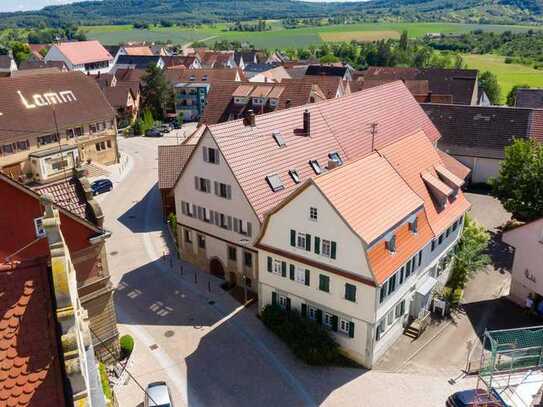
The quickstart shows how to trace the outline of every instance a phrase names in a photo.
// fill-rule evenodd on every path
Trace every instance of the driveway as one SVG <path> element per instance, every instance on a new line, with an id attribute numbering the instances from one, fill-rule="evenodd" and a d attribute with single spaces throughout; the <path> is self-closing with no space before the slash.
<path id="1" fill-rule="evenodd" d="M 136 343 L 128 370 L 136 378 L 115 390 L 121 406 L 139 406 L 145 396 L 141 388 L 151 381 L 164 380 L 170 385 L 176 405 L 217 406 L 310 406 L 314 405 L 373 406 L 415 405 L 432 407 L 442 405 L 450 392 L 474 386 L 471 378 L 450 386 L 447 374 L 407 374 L 339 368 L 312 368 L 298 362 L 281 342 L 264 327 L 256 317 L 256 306 L 244 309 L 231 296 L 220 289 L 218 280 L 169 255 L 167 232 L 161 219 L 159 196 L 157 185 L 157 144 L 175 144 L 176 138 L 160 139 L 131 138 L 119 140 L 120 149 L 131 158 L 131 172 L 117 183 L 113 191 L 100 198 L 106 218 L 105 227 L 113 233 L 108 242 L 109 263 L 113 282 L 116 288 L 115 301 L 120 332 L 132 334 Z"/>

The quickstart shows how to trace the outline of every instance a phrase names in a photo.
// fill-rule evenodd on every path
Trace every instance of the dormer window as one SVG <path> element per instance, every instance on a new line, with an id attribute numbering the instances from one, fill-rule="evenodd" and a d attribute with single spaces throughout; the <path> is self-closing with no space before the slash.
<path id="1" fill-rule="evenodd" d="M 275 107 L 278 105 L 278 100 L 274 98 L 273 98 L 269 100 L 270 106 Z"/>
<path id="2" fill-rule="evenodd" d="M 309 163 L 312 168 L 317 175 L 321 174 L 322 172 L 321 166 L 320 165 L 317 160 L 310 160 Z"/>
<path id="3" fill-rule="evenodd" d="M 410 222 L 409 223 L 409 229 L 412 234 L 416 234 L 418 230 L 418 218 L 416 217 Z"/>
<path id="4" fill-rule="evenodd" d="M 202 77 L 202 81 L 207 81 L 208 79 L 208 75 L 203 75 Z"/>
<path id="5" fill-rule="evenodd" d="M 290 171 L 289 169 L 289 174 L 295 183 L 297 184 L 301 182 L 301 179 L 299 174 L 297 170 L 295 169 L 291 169 Z"/>
<path id="6" fill-rule="evenodd" d="M 273 192 L 277 192 L 284 189 L 284 186 L 280 177 L 278 174 L 273 174 L 266 176 L 266 180 L 270 186 Z"/>
<path id="7" fill-rule="evenodd" d="M 386 242 L 386 247 L 388 251 L 392 254 L 396 252 L 396 236 L 394 233 Z"/>

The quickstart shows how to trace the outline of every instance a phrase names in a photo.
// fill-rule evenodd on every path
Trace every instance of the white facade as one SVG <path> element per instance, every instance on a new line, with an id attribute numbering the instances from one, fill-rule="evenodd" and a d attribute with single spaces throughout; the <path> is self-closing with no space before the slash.
<path id="1" fill-rule="evenodd" d="M 499 170 L 501 166 L 502 160 L 494 158 L 470 157 L 466 156 L 454 155 L 453 153 L 454 158 L 471 169 L 470 177 L 472 183 L 488 183 L 490 178 L 498 176 Z"/>
<path id="2" fill-rule="evenodd" d="M 543 264 L 543 218 L 504 233 L 502 238 L 504 242 L 514 247 L 515 251 L 511 277 L 511 281 L 510 296 L 511 300 L 521 306 L 526 306 L 526 301 L 530 295 L 533 298 L 543 295 L 543 273 L 541 269 L 541 264 Z"/>
<path id="3" fill-rule="evenodd" d="M 69 71 L 78 71 L 82 72 L 86 74 L 96 75 L 100 73 L 108 73 L 113 66 L 113 60 L 100 61 L 96 61 L 91 63 L 83 64 L 73 64 L 71 60 L 66 57 L 54 44 L 49 50 L 44 58 L 44 62 L 56 61 L 60 61 L 64 62 Z"/>
<path id="4" fill-rule="evenodd" d="M 194 262 L 203 268 L 212 272 L 212 260 L 220 262 L 227 280 L 240 284 L 243 272 L 250 280 L 251 288 L 256 291 L 257 269 L 256 250 L 252 247 L 260 231 L 260 222 L 245 196 L 211 135 L 206 131 L 193 153 L 174 189 L 181 255 Z M 205 249 L 198 246 L 198 235 L 205 236 Z M 229 247 L 236 251 L 236 259 L 229 258 Z M 251 256 L 252 266 L 246 265 L 246 254 Z M 218 159 L 214 159 L 215 163 L 210 162 L 210 156 L 215 154 Z M 221 197 L 221 189 L 225 196 Z M 235 277 L 231 273 L 238 273 Z"/>
<path id="5" fill-rule="evenodd" d="M 454 248 L 462 229 L 461 219 L 455 221 L 442 236 L 435 239 L 435 243 L 427 242 L 421 250 L 408 258 L 404 264 L 381 285 L 377 285 L 370 269 L 366 244 L 351 228 L 314 185 L 309 185 L 306 189 L 268 218 L 267 225 L 258 244 L 259 272 L 259 310 L 273 302 L 286 307 L 287 301 L 290 309 L 300 311 L 310 318 L 315 319 L 317 310 L 324 325 L 331 321 L 328 327 L 345 353 L 365 366 L 370 367 L 402 333 L 408 320 L 416 318 L 421 310 L 429 306 L 432 289 L 446 281 L 449 272 L 445 266 L 439 266 Z M 298 234 L 310 236 L 311 245 L 304 248 L 304 240 L 298 241 Z M 334 242 L 334 256 L 324 247 L 324 241 Z M 329 290 L 323 292 L 320 279 L 329 281 Z M 351 292 L 355 286 L 355 300 L 347 298 L 347 290 Z M 395 279 L 394 288 L 389 289 L 390 279 Z M 291 239 L 292 230 L 296 238 L 294 248 Z M 315 243 L 320 244 L 319 253 L 315 253 Z M 381 302 L 381 290 L 390 295 L 384 295 Z M 409 266 L 409 277 L 406 270 Z"/>

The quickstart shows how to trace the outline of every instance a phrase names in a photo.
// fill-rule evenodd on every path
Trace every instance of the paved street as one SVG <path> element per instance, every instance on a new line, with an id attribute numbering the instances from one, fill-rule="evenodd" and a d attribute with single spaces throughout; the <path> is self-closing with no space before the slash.
<path id="1" fill-rule="evenodd" d="M 450 386 L 451 372 L 396 373 L 337 368 L 311 368 L 299 363 L 279 340 L 266 330 L 256 317 L 255 305 L 246 310 L 219 288 L 219 281 L 208 275 L 163 255 L 169 252 L 167 234 L 161 219 L 157 181 L 157 145 L 176 142 L 175 138 L 147 139 L 139 137 L 119 140 L 120 149 L 129 156 L 131 170 L 127 176 L 116 181 L 114 190 L 100 199 L 106 218 L 106 226 L 112 233 L 108 246 L 110 268 L 113 282 L 117 289 L 115 299 L 120 332 L 132 334 L 136 343 L 129 369 L 142 386 L 156 380 L 168 381 L 177 405 L 214 406 L 304 406 L 308 405 L 389 406 L 442 406 L 447 396 L 454 391 L 473 386 L 473 379 L 466 379 Z M 118 387 L 116 391 L 121 406 L 141 406 L 144 394 L 135 382 L 131 379 L 127 385 Z"/>

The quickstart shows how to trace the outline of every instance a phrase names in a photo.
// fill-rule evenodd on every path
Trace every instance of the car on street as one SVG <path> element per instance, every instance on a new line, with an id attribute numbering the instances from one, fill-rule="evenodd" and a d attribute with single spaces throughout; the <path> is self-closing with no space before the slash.
<path id="1" fill-rule="evenodd" d="M 93 195 L 97 195 L 103 193 L 111 191 L 113 188 L 113 184 L 111 180 L 107 179 L 100 179 L 91 183 L 91 189 L 93 193 Z"/>
<path id="2" fill-rule="evenodd" d="M 509 407 L 502 399 L 495 390 L 491 390 L 491 396 L 486 390 L 480 389 L 473 389 L 456 392 L 449 397 L 446 403 L 446 407 L 473 407 L 477 406 L 494 407 Z"/>
<path id="3" fill-rule="evenodd" d="M 160 130 L 156 128 L 153 128 L 146 131 L 145 134 L 146 137 L 162 137 L 163 135 L 163 134 Z"/>
<path id="4" fill-rule="evenodd" d="M 147 387 L 145 394 L 144 407 L 173 407 L 171 395 L 168 387 L 166 383 L 162 381 L 150 383 Z"/>

